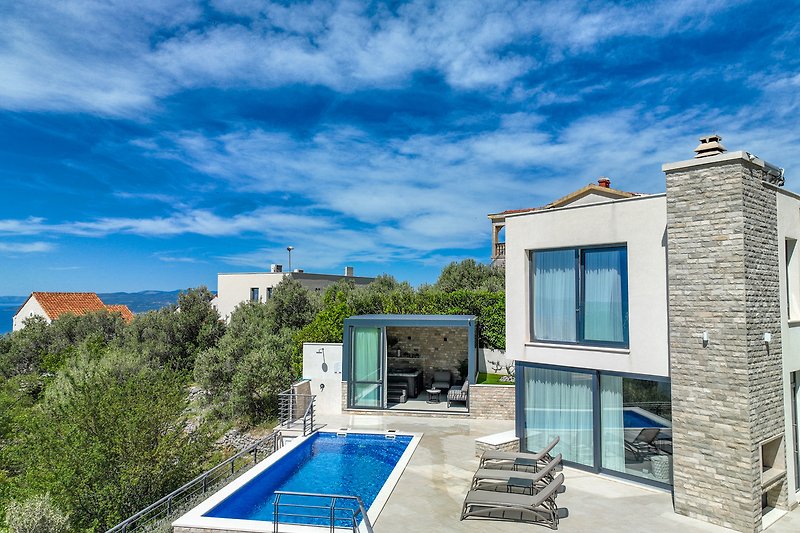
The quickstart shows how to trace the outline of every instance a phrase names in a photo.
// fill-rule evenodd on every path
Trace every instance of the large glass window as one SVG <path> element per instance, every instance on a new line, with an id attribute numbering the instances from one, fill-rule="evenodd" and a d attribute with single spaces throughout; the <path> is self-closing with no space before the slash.
<path id="1" fill-rule="evenodd" d="M 786 298 L 788 320 L 798 320 L 800 317 L 800 259 L 798 259 L 797 244 L 796 240 L 787 238 L 785 241 L 786 283 L 787 291 Z"/>
<path id="2" fill-rule="evenodd" d="M 534 313 L 533 311 L 535 337 L 540 340 L 576 341 L 576 300 L 577 296 L 576 283 L 576 257 L 575 250 L 554 250 L 556 251 L 534 252 L 533 299 Z"/>
<path id="3" fill-rule="evenodd" d="M 540 368 L 525 367 L 523 376 L 524 386 L 524 422 L 525 426 L 524 445 L 528 451 L 536 451 L 542 449 L 558 435 L 560 442 L 555 451 L 562 454 L 563 459 L 588 466 L 594 466 L 593 452 L 594 448 L 593 395 L 593 374 Z"/>
<path id="4" fill-rule="evenodd" d="M 540 450 L 556 437 L 561 437 L 555 452 L 561 453 L 564 460 L 598 471 L 618 473 L 627 478 L 638 478 L 651 483 L 667 485 L 672 483 L 672 437 L 670 385 L 668 379 L 627 376 L 586 369 L 557 368 L 518 362 L 516 370 L 518 392 L 517 421 L 523 449 L 532 452 Z"/>
<path id="5" fill-rule="evenodd" d="M 648 380 L 601 374 L 600 380 L 601 428 L 601 462 L 603 468 L 669 484 L 671 477 L 672 459 L 671 394 L 668 382 Z"/>
<path id="6" fill-rule="evenodd" d="M 531 283 L 532 297 L 533 336 L 535 340 L 605 345 L 627 345 L 628 336 L 627 251 L 625 246 L 537 251 L 532 253 Z"/>

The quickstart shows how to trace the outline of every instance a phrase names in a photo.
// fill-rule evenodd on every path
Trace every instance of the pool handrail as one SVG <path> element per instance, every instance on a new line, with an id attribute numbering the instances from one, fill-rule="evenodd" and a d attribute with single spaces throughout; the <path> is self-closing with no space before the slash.
<path id="1" fill-rule="evenodd" d="M 314 515 L 280 512 L 281 496 L 315 497 L 320 498 L 329 498 L 330 502 L 328 506 L 292 503 L 284 503 L 283 505 L 289 507 L 299 507 L 305 509 L 328 509 L 330 518 L 329 532 L 334 533 L 336 528 L 336 520 L 347 520 L 347 518 L 336 517 L 335 512 L 339 510 L 346 510 L 351 512 L 350 520 L 352 524 L 352 532 L 361 532 L 357 517 L 361 515 L 362 525 L 367 533 L 374 533 L 371 522 L 368 516 L 362 500 L 359 496 L 332 494 L 283 491 L 274 491 L 275 499 L 273 513 L 273 533 L 279 533 L 280 515 L 310 518 L 321 518 L 321 516 Z M 355 501 L 358 506 L 357 510 L 347 507 L 336 507 L 337 500 L 344 500 Z"/>
<path id="2" fill-rule="evenodd" d="M 175 510 L 173 503 L 192 489 L 197 489 L 198 485 L 202 484 L 202 493 L 205 494 L 218 480 L 209 485 L 208 480 L 211 475 L 226 468 L 230 465 L 230 472 L 227 477 L 222 479 L 228 479 L 242 469 L 236 470 L 236 460 L 252 453 L 254 465 L 258 463 L 259 454 L 258 450 L 266 444 L 271 444 L 271 448 L 261 458 L 262 460 L 273 453 L 283 445 L 283 437 L 280 430 L 276 430 L 262 439 L 201 474 L 174 491 L 119 523 L 105 533 L 126 533 L 136 530 L 139 526 L 139 520 L 150 514 L 154 514 L 146 519 L 145 524 L 166 518 Z M 157 514 L 152 512 L 158 509 Z"/>

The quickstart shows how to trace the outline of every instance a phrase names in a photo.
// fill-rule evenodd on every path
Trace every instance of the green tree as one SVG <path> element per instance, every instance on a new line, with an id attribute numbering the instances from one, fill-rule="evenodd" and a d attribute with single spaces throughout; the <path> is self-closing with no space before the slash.
<path id="1" fill-rule="evenodd" d="M 152 311 L 138 315 L 129 326 L 125 344 L 130 348 L 144 354 L 161 365 L 180 370 L 193 370 L 197 354 L 215 345 L 225 332 L 225 324 L 210 303 L 213 296 L 205 286 L 182 292 L 179 296 L 178 305 L 167 306 L 157 311 Z"/>
<path id="2" fill-rule="evenodd" d="M 231 315 L 231 321 L 226 332 L 217 346 L 200 353 L 197 359 L 194 372 L 195 379 L 200 385 L 211 393 L 212 399 L 220 408 L 225 416 L 239 420 L 246 424 L 256 424 L 274 415 L 277 408 L 277 393 L 287 388 L 291 383 L 293 376 L 291 361 L 292 355 L 292 330 L 289 326 L 278 327 L 275 322 L 274 306 L 270 303 L 247 302 L 237 307 Z M 295 296 L 286 298 L 291 302 Z"/>
<path id="3" fill-rule="evenodd" d="M 3 376 L 7 377 L 39 371 L 42 361 L 48 352 L 51 341 L 50 332 L 47 321 L 42 316 L 34 316 L 26 319 L 24 328 L 10 334 L 4 346 L 5 353 L 0 354 L 0 371 Z"/>
<path id="4" fill-rule="evenodd" d="M 312 321 L 317 310 L 308 290 L 302 286 L 300 282 L 289 277 L 284 277 L 282 281 L 273 289 L 272 296 L 267 303 L 271 319 L 272 333 L 278 333 L 283 329 L 298 330 Z"/>
<path id="5" fill-rule="evenodd" d="M 18 489 L 24 496 L 51 492 L 55 502 L 70 515 L 73 529 L 104 530 L 182 484 L 196 474 L 209 448 L 209 440 L 198 431 L 190 435 L 184 431 L 186 399 L 184 378 L 177 372 L 152 368 L 142 356 L 119 350 L 93 352 L 83 348 L 47 389 L 44 400 L 34 409 L 21 426 L 20 444 L 15 445 L 14 458 L 22 472 L 17 481 Z"/>
<path id="6" fill-rule="evenodd" d="M 466 259 L 459 262 L 453 262 L 444 267 L 434 287 L 438 290 L 445 292 L 453 292 L 461 290 L 497 292 L 504 291 L 505 283 L 505 273 L 503 268 L 479 263 L 472 259 Z"/>

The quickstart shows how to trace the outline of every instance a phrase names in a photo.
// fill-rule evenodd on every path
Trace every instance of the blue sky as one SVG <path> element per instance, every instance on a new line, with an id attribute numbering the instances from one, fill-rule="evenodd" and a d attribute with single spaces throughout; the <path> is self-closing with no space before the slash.
<path id="1" fill-rule="evenodd" d="M 0 20 L 0 282 L 0 294 L 26 294 L 33 290 L 130 291 L 216 285 L 216 272 L 262 270 L 272 263 L 286 263 L 286 245 L 294 245 L 293 266 L 315 272 L 340 272 L 348 264 L 363 276 L 386 272 L 415 283 L 433 281 L 444 263 L 464 258 L 489 259 L 490 231 L 486 213 L 544 204 L 605 175 L 616 188 L 641 192 L 664 191 L 661 163 L 689 159 L 700 134 L 719 132 L 730 150 L 744 149 L 786 169 L 787 188 L 800 190 L 800 29 L 798 8 L 791 2 L 568 2 L 423 1 L 410 3 L 209 1 L 6 2 Z"/>

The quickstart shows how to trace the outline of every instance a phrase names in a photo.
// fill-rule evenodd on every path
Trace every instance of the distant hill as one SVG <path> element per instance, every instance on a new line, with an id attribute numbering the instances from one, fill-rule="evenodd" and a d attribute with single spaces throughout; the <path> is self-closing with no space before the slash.
<path id="1" fill-rule="evenodd" d="M 168 305 L 177 303 L 180 290 L 168 291 L 158 291 L 150 290 L 132 293 L 123 292 L 107 293 L 97 293 L 101 300 L 107 305 L 122 304 L 127 305 L 129 309 L 135 313 L 140 313 L 161 308 Z"/>

